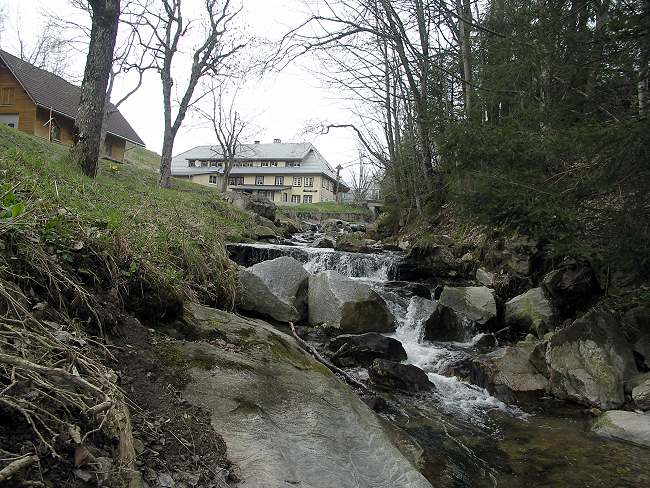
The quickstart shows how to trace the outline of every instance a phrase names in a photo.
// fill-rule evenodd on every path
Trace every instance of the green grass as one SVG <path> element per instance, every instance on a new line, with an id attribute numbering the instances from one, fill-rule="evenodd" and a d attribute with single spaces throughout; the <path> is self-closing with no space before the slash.
<path id="1" fill-rule="evenodd" d="M 321 202 L 323 203 L 300 204 L 283 207 L 279 207 L 279 210 L 284 213 L 291 212 L 329 213 L 336 214 L 345 214 L 368 215 L 370 214 L 368 208 L 351 204 L 328 202 Z"/>
<path id="2" fill-rule="evenodd" d="M 214 304 L 232 300 L 236 291 L 236 273 L 226 255 L 223 242 L 249 236 L 254 226 L 251 217 L 224 202 L 214 189 L 174 179 L 172 189 L 157 189 L 155 173 L 138 165 L 120 165 L 118 171 L 111 171 L 109 163 L 102 164 L 97 179 L 88 178 L 69 160 L 67 148 L 0 126 L 0 181 L 7 187 L 15 187 L 14 192 L 27 204 L 27 211 L 21 218 L 22 226 L 30 228 L 40 235 L 39 239 L 63 249 L 61 256 L 74 256 L 74 252 L 64 250 L 81 241 L 97 255 L 107 255 L 118 269 L 116 281 L 123 283 L 136 277 L 144 277 L 147 281 Z"/>
<path id="3" fill-rule="evenodd" d="M 142 147 L 127 143 L 125 154 L 125 163 L 144 169 L 155 171 L 159 170 L 161 156 L 155 152 Z"/>

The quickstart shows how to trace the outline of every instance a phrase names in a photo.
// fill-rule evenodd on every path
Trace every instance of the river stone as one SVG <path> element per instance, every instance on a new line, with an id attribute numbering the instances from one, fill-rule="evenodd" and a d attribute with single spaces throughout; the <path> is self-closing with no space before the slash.
<path id="1" fill-rule="evenodd" d="M 566 314 L 572 313 L 575 309 L 585 305 L 596 295 L 601 291 L 593 269 L 590 265 L 573 261 L 566 262 L 558 269 L 552 271 L 544 277 L 542 285 L 559 308 Z"/>
<path id="2" fill-rule="evenodd" d="M 618 327 L 616 317 L 610 312 L 593 309 L 569 326 L 556 332 L 551 338 L 546 353 L 546 360 L 549 368 L 552 393 L 558 398 L 569 399 L 588 406 L 595 406 L 602 409 L 612 409 L 624 404 L 624 381 L 634 376 L 637 372 L 631 348 L 622 336 Z"/>
<path id="3" fill-rule="evenodd" d="M 498 349 L 488 354 L 466 359 L 450 366 L 445 372 L 488 390 L 491 394 L 506 402 L 513 403 L 524 403 L 534 401 L 547 394 L 549 390 L 549 382 L 544 357 L 544 344 L 540 342 L 520 342 L 514 345 Z"/>
<path id="4" fill-rule="evenodd" d="M 523 333 L 531 332 L 541 339 L 546 333 L 551 330 L 554 324 L 554 314 L 551 305 L 550 300 L 546 297 L 542 288 L 534 288 L 512 299 L 505 304 L 505 325 Z"/>
<path id="5" fill-rule="evenodd" d="M 495 327 L 497 320 L 496 304 L 492 290 L 486 287 L 445 287 L 441 295 L 435 312 L 425 325 L 425 338 L 438 341 L 466 341 L 473 336 L 476 330 L 490 330 Z"/>
<path id="6" fill-rule="evenodd" d="M 615 410 L 606 412 L 598 418 L 592 429 L 596 434 L 609 438 L 627 441 L 640 446 L 650 447 L 650 412 L 642 413 Z"/>
<path id="7" fill-rule="evenodd" d="M 249 488 L 325 487 L 350 488 L 431 488 L 431 486 L 394 445 L 377 417 L 352 390 L 327 369 L 302 350 L 295 340 L 264 322 L 193 304 L 187 304 L 193 321 L 200 321 L 206 329 L 213 328 L 235 348 L 227 349 L 206 343 L 178 343 L 184 350 L 197 349 L 215 365 L 211 369 L 192 367 L 189 371 L 192 381 L 187 384 L 182 396 L 191 404 L 205 409 L 210 413 L 212 423 L 227 444 L 229 459 L 240 467 L 243 485 Z"/>
<path id="8" fill-rule="evenodd" d="M 625 382 L 625 393 L 631 395 L 634 388 L 635 388 L 645 382 L 650 380 L 650 372 L 642 373 L 634 376 Z"/>
<path id="9" fill-rule="evenodd" d="M 632 398 L 635 404 L 639 409 L 644 410 L 650 410 L 650 380 L 647 380 L 632 389 Z"/>
<path id="10" fill-rule="evenodd" d="M 317 239 L 313 242 L 312 247 L 319 248 L 327 248 L 334 249 L 336 244 L 335 240 L 332 238 L 328 236 L 324 236 Z"/>
<path id="11" fill-rule="evenodd" d="M 327 329 L 332 329 L 347 333 L 388 332 L 395 330 L 395 319 L 382 298 L 366 284 L 346 277 L 335 271 L 325 271 L 309 277 L 308 307 L 309 323 L 314 326 L 322 325 Z"/>
<path id="12" fill-rule="evenodd" d="M 262 262 L 240 270 L 239 275 L 241 290 L 239 305 L 240 309 L 255 312 L 263 316 L 284 322 L 299 321 L 306 317 L 306 304 L 308 280 L 310 275 L 304 268 L 300 262 L 290 257 L 282 257 Z"/>
<path id="13" fill-rule="evenodd" d="M 341 367 L 363 366 L 369 367 L 374 359 L 385 359 L 399 362 L 407 359 L 407 354 L 400 341 L 393 338 L 386 337 L 378 333 L 371 332 L 360 335 L 341 335 L 331 340 L 328 344 L 328 348 L 334 353 L 331 359 L 334 364 Z"/>
<path id="14" fill-rule="evenodd" d="M 494 283 L 494 274 L 482 268 L 478 268 L 476 272 L 476 280 L 482 285 L 488 287 L 493 287 Z"/>
<path id="15" fill-rule="evenodd" d="M 645 369 L 650 369 L 650 308 L 642 306 L 628 310 L 624 315 L 622 321 L 622 326 L 624 333 L 634 352 L 639 367 Z"/>
<path id="16" fill-rule="evenodd" d="M 435 386 L 430 381 L 424 371 L 416 366 L 409 364 L 403 364 L 396 362 L 383 359 L 375 359 L 368 370 L 370 382 L 376 386 L 410 392 L 415 392 L 432 390 Z"/>

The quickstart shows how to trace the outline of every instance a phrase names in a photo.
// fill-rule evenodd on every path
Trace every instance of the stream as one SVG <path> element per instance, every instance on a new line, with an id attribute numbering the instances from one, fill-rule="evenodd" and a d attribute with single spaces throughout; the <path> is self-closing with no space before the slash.
<path id="1" fill-rule="evenodd" d="M 390 335 L 401 342 L 408 355 L 406 362 L 422 368 L 436 387 L 432 393 L 413 395 L 394 393 L 388 398 L 390 409 L 381 416 L 396 444 L 435 487 L 453 488 L 512 487 L 572 487 L 633 488 L 650 487 L 650 467 L 647 450 L 629 444 L 603 439 L 589 433 L 592 419 L 585 409 L 549 399 L 525 408 L 507 404 L 490 395 L 486 390 L 441 374 L 447 365 L 476 352 L 475 343 L 479 336 L 468 338 L 467 342 L 430 342 L 423 339 L 424 318 L 421 309 L 422 300 L 407 287 L 399 284 L 398 265 L 402 254 L 395 252 L 372 254 L 352 253 L 308 247 L 309 238 L 294 236 L 295 245 L 255 244 L 229 244 L 230 256 L 240 264 L 247 266 L 282 256 L 290 256 L 300 261 L 310 273 L 332 270 L 366 283 L 383 297 L 397 321 L 397 330 Z M 366 369 L 358 368 L 347 371 L 361 379 L 367 379 Z"/>

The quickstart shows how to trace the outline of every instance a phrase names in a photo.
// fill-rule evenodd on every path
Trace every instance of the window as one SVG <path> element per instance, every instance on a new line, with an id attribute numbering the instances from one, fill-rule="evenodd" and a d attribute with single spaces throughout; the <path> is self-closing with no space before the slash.
<path id="1" fill-rule="evenodd" d="M 300 162 L 289 162 L 285 165 L 288 167 L 300 167 Z"/>
<path id="2" fill-rule="evenodd" d="M 217 175 L 210 175 L 209 178 L 209 183 L 212 184 L 216 184 L 218 183 L 218 179 Z"/>
<path id="3" fill-rule="evenodd" d="M 277 167 L 278 165 L 278 163 L 276 162 L 271 162 L 270 165 L 274 167 Z"/>
<path id="4" fill-rule="evenodd" d="M 327 180 L 325 178 L 321 178 L 322 186 L 322 188 L 326 188 L 326 186 Z"/>
<path id="5" fill-rule="evenodd" d="M 200 165 L 202 166 L 200 167 L 208 167 L 208 162 L 206 161 L 201 161 Z"/>
<path id="6" fill-rule="evenodd" d="M 305 177 L 304 180 L 304 186 L 307 187 L 313 187 L 313 182 L 314 178 L 312 177 Z"/>
<path id="7" fill-rule="evenodd" d="M 264 176 L 256 176 L 255 179 L 255 184 L 258 185 L 264 185 Z"/>
<path id="8" fill-rule="evenodd" d="M 284 185 L 284 177 L 282 176 L 276 176 L 275 179 L 275 185 L 280 185 L 278 186 Z"/>
<path id="9" fill-rule="evenodd" d="M 0 105 L 6 106 L 9 105 L 14 105 L 15 101 L 15 87 L 6 87 L 1 89 L 0 90 Z"/>
<path id="10" fill-rule="evenodd" d="M 269 167 L 269 162 L 261 162 L 261 165 L 259 166 L 264 167 Z"/>
<path id="11" fill-rule="evenodd" d="M 233 177 L 229 177 L 229 185 L 235 185 L 233 186 L 239 185 L 243 185 L 244 183 L 244 177 L 242 176 L 237 176 Z"/>
<path id="12" fill-rule="evenodd" d="M 303 195 L 303 203 L 312 203 L 312 195 Z"/>
<path id="13" fill-rule="evenodd" d="M 302 186 L 302 177 L 293 177 L 293 185 L 294 187 L 298 187 Z"/>
<path id="14" fill-rule="evenodd" d="M 288 193 L 282 193 L 282 202 L 288 202 Z"/>
<path id="15" fill-rule="evenodd" d="M 190 160 L 189 162 L 188 160 L 188 167 L 194 167 L 196 166 L 196 162 L 194 160 Z"/>
<path id="16" fill-rule="evenodd" d="M 291 200 L 292 203 L 300 203 L 300 195 L 292 195 Z"/>

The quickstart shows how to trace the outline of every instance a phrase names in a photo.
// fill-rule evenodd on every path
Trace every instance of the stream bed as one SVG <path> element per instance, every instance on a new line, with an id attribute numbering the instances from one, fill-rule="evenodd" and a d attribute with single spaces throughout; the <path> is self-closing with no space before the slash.
<path id="1" fill-rule="evenodd" d="M 387 430 L 392 432 L 396 443 L 434 487 L 465 488 L 500 487 L 554 487 L 635 488 L 650 487 L 650 451 L 630 444 L 600 438 L 590 433 L 592 418 L 586 409 L 550 399 L 525 407 L 509 405 L 490 395 L 486 390 L 441 374 L 447 365 L 475 352 L 476 336 L 465 342 L 428 342 L 423 339 L 423 324 L 418 311 L 419 299 L 405 287 L 396 288 L 393 283 L 399 279 L 397 266 L 401 253 L 389 252 L 374 254 L 351 253 L 307 247 L 307 245 L 229 244 L 230 256 L 240 264 L 247 266 L 282 256 L 290 256 L 302 262 L 306 270 L 312 273 L 333 270 L 368 284 L 383 297 L 397 321 L 397 329 L 391 336 L 401 341 L 408 356 L 406 361 L 423 369 L 437 388 L 431 393 L 412 395 L 393 393 L 388 397 L 389 411 L 381 415 Z M 364 368 L 348 370 L 362 380 L 368 376 Z"/>

